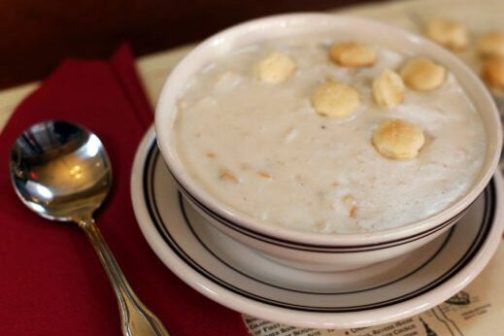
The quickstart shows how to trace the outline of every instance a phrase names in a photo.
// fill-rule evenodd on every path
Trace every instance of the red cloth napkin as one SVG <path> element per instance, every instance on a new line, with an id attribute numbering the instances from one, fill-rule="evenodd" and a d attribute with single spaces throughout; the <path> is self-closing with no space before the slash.
<path id="1" fill-rule="evenodd" d="M 0 335 L 87 335 L 120 335 L 120 321 L 116 300 L 100 263 L 86 237 L 76 226 L 48 221 L 40 218 L 22 205 L 12 189 L 8 173 L 8 159 L 11 146 L 20 132 L 33 123 L 48 119 L 63 119 L 84 125 L 100 137 L 108 150 L 114 170 L 114 185 L 111 195 L 97 218 L 97 222 L 131 285 L 143 302 L 155 312 L 174 336 L 215 335 L 248 335 L 240 315 L 207 299 L 187 286 L 167 269 L 151 251 L 138 228 L 133 212 L 129 194 L 129 179 L 135 151 L 145 131 L 152 122 L 152 109 L 143 91 L 134 67 L 134 61 L 129 48 L 126 44 L 118 50 L 109 61 L 88 61 L 70 60 L 63 63 L 35 92 L 22 102 L 0 136 Z"/>

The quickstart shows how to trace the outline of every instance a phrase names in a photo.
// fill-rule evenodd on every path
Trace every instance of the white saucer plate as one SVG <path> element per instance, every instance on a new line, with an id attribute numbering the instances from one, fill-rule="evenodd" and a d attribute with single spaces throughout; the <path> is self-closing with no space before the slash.
<path id="1" fill-rule="evenodd" d="M 181 196 L 157 149 L 153 129 L 146 134 L 139 148 L 135 159 L 131 181 L 131 192 L 136 218 L 148 243 L 163 263 L 185 282 L 207 297 L 241 313 L 294 326 L 320 328 L 352 328 L 369 326 L 394 321 L 420 313 L 444 301 L 462 289 L 481 272 L 494 253 L 500 241 L 504 225 L 503 216 L 503 185 L 501 177 L 496 175 L 482 194 L 473 204 L 466 215 L 446 234 L 411 254 L 389 261 L 354 271 L 322 273 L 302 271 L 276 263 L 224 235 L 203 219 Z"/>

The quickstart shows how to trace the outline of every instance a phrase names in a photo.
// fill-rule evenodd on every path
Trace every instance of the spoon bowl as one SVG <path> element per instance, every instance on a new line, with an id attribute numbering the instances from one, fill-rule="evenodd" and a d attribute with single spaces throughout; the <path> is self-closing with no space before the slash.
<path id="1" fill-rule="evenodd" d="M 25 130 L 14 143 L 11 153 L 9 165 L 11 178 L 15 191 L 25 205 L 44 218 L 65 222 L 75 222 L 85 232 L 96 251 L 116 294 L 121 316 L 121 326 L 123 334 L 127 336 L 168 336 L 168 333 L 158 318 L 143 305 L 131 288 L 94 221 L 93 214 L 103 203 L 112 187 L 112 168 L 104 146 L 97 136 L 86 129 L 65 121 L 46 121 L 34 125 Z"/>
<path id="2" fill-rule="evenodd" d="M 11 153 L 10 169 L 14 188 L 21 199 L 28 207 L 45 218 L 62 221 L 78 221 L 80 217 L 94 212 L 104 201 L 112 186 L 112 170 L 108 156 L 103 145 L 97 136 L 85 129 L 69 123 L 60 121 L 52 121 L 34 125 L 22 133 L 15 143 Z"/>

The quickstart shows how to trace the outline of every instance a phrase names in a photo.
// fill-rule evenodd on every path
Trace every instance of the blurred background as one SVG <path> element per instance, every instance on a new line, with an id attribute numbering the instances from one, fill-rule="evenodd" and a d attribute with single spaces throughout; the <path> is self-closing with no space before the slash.
<path id="1" fill-rule="evenodd" d="M 42 79 L 50 73 L 63 58 L 70 57 L 91 58 L 107 56 L 122 41 L 130 41 L 137 56 L 143 55 L 197 41 L 233 24 L 249 19 L 277 13 L 299 11 L 318 11 L 371 2 L 379 2 L 380 0 L 215 0 L 50 0 L 43 1 L 24 0 L 0 0 L 0 89 Z"/>

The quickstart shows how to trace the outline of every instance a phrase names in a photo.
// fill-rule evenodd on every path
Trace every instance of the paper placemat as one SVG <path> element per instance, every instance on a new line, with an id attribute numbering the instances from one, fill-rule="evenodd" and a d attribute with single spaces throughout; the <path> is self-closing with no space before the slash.
<path id="1" fill-rule="evenodd" d="M 420 315 L 391 324 L 375 327 L 344 330 L 319 330 L 294 328 L 248 317 L 244 318 L 252 334 L 260 336 L 421 336 L 476 336 L 501 334 L 504 326 L 504 292 L 501 288 L 502 279 L 504 279 L 504 244 L 501 244 L 494 258 L 478 278 L 455 298 L 436 307 Z M 440 15 L 464 22 L 474 36 L 486 30 L 504 30 L 504 1 L 496 0 L 412 0 L 390 2 L 383 4 L 363 5 L 339 11 L 341 13 L 364 16 L 391 23 L 418 33 L 423 22 L 429 18 Z M 149 98 L 155 102 L 168 73 L 174 66 L 193 46 L 190 45 L 140 58 L 137 64 Z M 3 128 L 18 103 L 36 87 L 37 83 L 33 83 L 0 92 L 0 130 Z M 469 51 L 459 55 L 474 67 L 479 67 L 472 52 Z"/>

